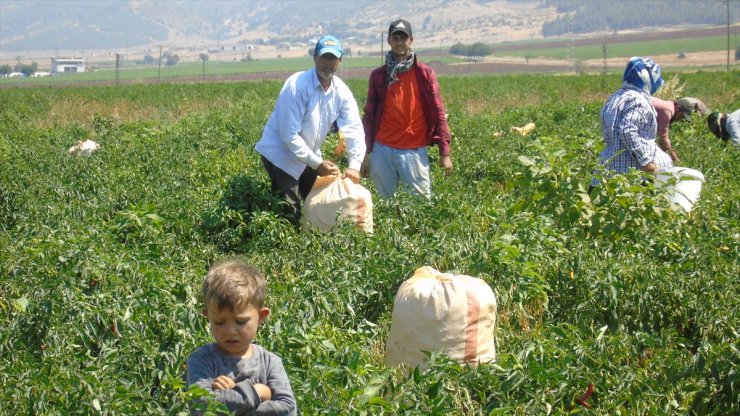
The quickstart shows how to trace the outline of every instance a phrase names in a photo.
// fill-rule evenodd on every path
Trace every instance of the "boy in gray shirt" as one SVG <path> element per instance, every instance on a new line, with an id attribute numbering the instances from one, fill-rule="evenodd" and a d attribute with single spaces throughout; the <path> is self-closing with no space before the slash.
<path id="1" fill-rule="evenodd" d="M 187 387 L 197 386 L 211 393 L 211 399 L 221 403 L 237 415 L 296 415 L 297 407 L 286 372 L 278 356 L 253 343 L 259 325 L 271 312 L 264 304 L 267 281 L 257 269 L 236 258 L 219 262 L 211 267 L 203 283 L 204 314 L 208 319 L 211 332 L 216 342 L 199 348 L 189 356 L 187 363 Z M 201 414 L 207 407 L 205 400 L 200 403 L 194 403 L 190 413 Z"/>

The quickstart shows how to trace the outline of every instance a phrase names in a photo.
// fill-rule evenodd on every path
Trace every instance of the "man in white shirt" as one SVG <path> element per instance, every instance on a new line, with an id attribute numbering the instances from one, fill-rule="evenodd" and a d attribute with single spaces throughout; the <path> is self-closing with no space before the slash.
<path id="1" fill-rule="evenodd" d="M 340 170 L 334 163 L 322 158 L 321 148 L 334 121 L 346 138 L 349 165 L 343 175 L 358 184 L 361 176 L 359 172 L 366 150 L 363 127 L 357 104 L 349 87 L 335 75 L 341 64 L 342 47 L 338 39 L 327 34 L 318 41 L 314 51 L 314 68 L 294 74 L 284 83 L 274 109 L 263 132 L 261 140 L 254 147 L 261 156 L 264 166 L 271 180 L 273 191 L 280 194 L 288 203 L 283 214 L 298 226 L 301 215 L 301 203 L 309 193 L 318 175 L 322 176 L 339 174 Z"/>

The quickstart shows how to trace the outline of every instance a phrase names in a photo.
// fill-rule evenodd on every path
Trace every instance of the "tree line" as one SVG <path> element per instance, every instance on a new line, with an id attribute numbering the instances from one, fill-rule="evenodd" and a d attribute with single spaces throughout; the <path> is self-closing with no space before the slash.
<path id="1" fill-rule="evenodd" d="M 35 73 L 38 69 L 38 65 L 35 61 L 30 64 L 17 64 L 11 67 L 10 65 L 0 65 L 0 76 L 5 76 L 10 74 L 14 72 L 22 73 L 26 76 L 30 76 Z"/>
<path id="2" fill-rule="evenodd" d="M 484 43 L 478 42 L 471 45 L 465 45 L 461 43 L 457 43 L 450 48 L 449 53 L 455 55 L 471 57 L 481 57 L 490 55 L 492 53 L 491 46 Z"/>

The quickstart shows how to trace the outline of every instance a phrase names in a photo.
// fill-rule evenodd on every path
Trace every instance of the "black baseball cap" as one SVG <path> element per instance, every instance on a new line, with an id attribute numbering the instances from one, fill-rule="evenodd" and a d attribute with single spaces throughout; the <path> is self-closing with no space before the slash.
<path id="1" fill-rule="evenodd" d="M 391 23 L 389 29 L 388 34 L 389 38 L 393 33 L 400 32 L 404 33 L 410 37 L 412 37 L 412 31 L 411 24 L 407 20 L 401 19 L 397 19 Z"/>

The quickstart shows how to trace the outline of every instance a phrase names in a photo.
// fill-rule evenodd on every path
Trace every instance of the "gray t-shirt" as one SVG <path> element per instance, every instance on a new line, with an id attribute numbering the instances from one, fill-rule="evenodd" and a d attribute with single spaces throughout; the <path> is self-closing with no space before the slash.
<path id="1" fill-rule="evenodd" d="M 725 127 L 730 136 L 730 141 L 735 145 L 740 145 L 740 109 L 739 109 L 727 115 L 727 119 Z"/>
<path id="2" fill-rule="evenodd" d="M 199 348 L 190 355 L 187 362 L 187 386 L 196 385 L 211 393 L 213 399 L 226 405 L 229 410 L 237 415 L 297 415 L 297 406 L 282 361 L 279 357 L 256 344 L 252 344 L 252 355 L 247 359 L 230 357 L 224 354 L 212 343 Z M 230 390 L 220 390 L 214 391 L 211 387 L 213 380 L 221 375 L 226 375 L 235 380 L 236 386 Z M 254 388 L 252 383 L 265 384 L 272 390 L 272 400 L 262 402 Z M 199 414 L 194 409 L 190 413 Z"/>

